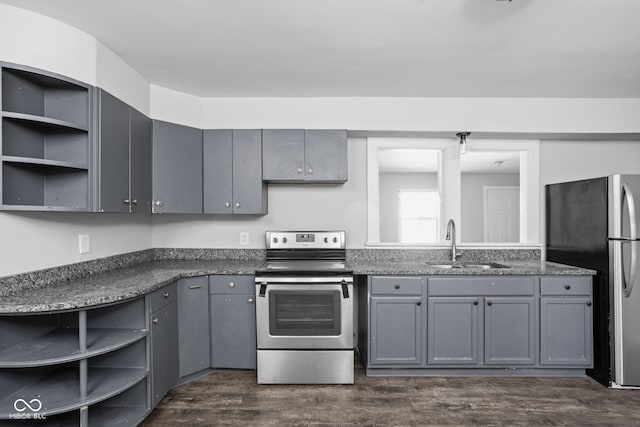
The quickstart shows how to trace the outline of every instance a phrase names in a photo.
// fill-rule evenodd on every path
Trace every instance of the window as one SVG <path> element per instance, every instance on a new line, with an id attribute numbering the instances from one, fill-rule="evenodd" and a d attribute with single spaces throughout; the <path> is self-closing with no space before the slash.
<path id="1" fill-rule="evenodd" d="M 437 191 L 414 190 L 399 190 L 398 195 L 399 217 L 399 227 L 400 243 L 414 243 L 437 242 L 438 238 L 440 205 L 439 200 L 439 195 Z"/>

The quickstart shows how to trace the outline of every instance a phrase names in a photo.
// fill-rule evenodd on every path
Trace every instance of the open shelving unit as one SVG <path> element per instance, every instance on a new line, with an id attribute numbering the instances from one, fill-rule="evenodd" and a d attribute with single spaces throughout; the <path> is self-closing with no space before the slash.
<path id="1" fill-rule="evenodd" d="M 2 163 L 2 174 L 0 178 L 0 209 L 12 210 L 90 211 L 90 126 L 91 120 L 90 108 L 91 86 L 56 74 L 17 65 L 0 63 L 1 97 L 1 124 L 0 151 Z"/>
<path id="2" fill-rule="evenodd" d="M 0 424 L 13 421 L 20 425 L 19 416 L 39 426 L 137 425 L 150 410 L 150 376 L 148 349 L 148 322 L 144 297 L 134 300 L 104 307 L 61 313 L 0 316 Z M 25 402 L 32 406 L 26 407 Z"/>

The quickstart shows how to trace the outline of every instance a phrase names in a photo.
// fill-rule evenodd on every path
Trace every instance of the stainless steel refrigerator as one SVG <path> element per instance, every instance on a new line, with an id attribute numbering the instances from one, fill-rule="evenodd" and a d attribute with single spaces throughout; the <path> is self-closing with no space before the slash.
<path id="1" fill-rule="evenodd" d="M 594 368 L 587 373 L 603 384 L 613 387 L 640 387 L 640 282 L 639 252 L 640 248 L 640 175 L 614 175 L 606 177 L 546 185 L 546 260 L 593 269 L 598 272 L 593 281 L 594 309 Z"/>

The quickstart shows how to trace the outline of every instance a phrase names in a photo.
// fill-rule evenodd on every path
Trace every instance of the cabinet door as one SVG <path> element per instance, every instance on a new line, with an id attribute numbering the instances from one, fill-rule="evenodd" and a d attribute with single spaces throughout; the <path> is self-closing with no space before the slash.
<path id="1" fill-rule="evenodd" d="M 211 367 L 218 368 L 255 369 L 257 352 L 256 345 L 255 295 L 210 294 L 211 317 Z"/>
<path id="2" fill-rule="evenodd" d="M 422 301 L 420 297 L 371 297 L 370 337 L 370 365 L 418 365 L 422 363 L 423 333 L 423 312 Z"/>
<path id="3" fill-rule="evenodd" d="M 348 164 L 347 145 L 347 135 L 346 130 L 305 130 L 305 181 L 332 182 L 346 182 L 348 177 L 347 162 Z"/>
<path id="4" fill-rule="evenodd" d="M 535 363 L 535 307 L 534 298 L 516 298 L 498 297 L 485 299 L 485 320 L 484 363 L 490 365 L 526 365 Z"/>
<path id="5" fill-rule="evenodd" d="M 129 205 L 127 201 L 129 197 L 129 106 L 104 90 L 99 90 L 99 178 L 98 182 L 100 198 L 98 210 L 102 212 L 129 212 Z"/>
<path id="6" fill-rule="evenodd" d="M 479 352 L 479 342 L 482 326 L 480 320 L 479 297 L 430 297 L 428 301 L 428 364 L 455 365 L 476 365 L 480 363 Z"/>
<path id="7" fill-rule="evenodd" d="M 231 214 L 233 197 L 232 194 L 232 176 L 233 172 L 232 165 L 233 150 L 232 145 L 233 143 L 232 130 L 204 130 L 203 137 L 204 209 L 204 213 L 223 214 Z"/>
<path id="8" fill-rule="evenodd" d="M 590 297 L 542 297 L 541 302 L 540 333 L 541 337 L 540 360 L 541 365 L 584 366 L 588 367 L 592 366 L 593 347 L 592 342 L 592 309 Z"/>
<path id="9" fill-rule="evenodd" d="M 136 110 L 130 107 L 130 193 L 131 207 L 130 212 L 135 213 L 151 213 L 152 180 L 151 120 L 147 116 Z"/>
<path id="10" fill-rule="evenodd" d="M 157 405 L 165 394 L 175 385 L 178 379 L 178 343 L 177 310 L 177 304 L 175 301 L 166 305 L 159 310 L 151 314 L 151 334 L 152 352 L 151 356 L 152 360 L 152 396 L 153 406 Z"/>
<path id="11" fill-rule="evenodd" d="M 153 165 L 153 213 L 203 213 L 202 194 L 203 183 L 202 166 L 202 130 L 176 124 L 154 120 L 152 133 Z"/>
<path id="12" fill-rule="evenodd" d="M 287 129 L 283 130 L 273 129 L 266 129 L 262 131 L 263 159 L 262 157 L 263 172 L 263 179 L 267 181 L 304 181 L 305 134 L 305 130 L 295 129 Z"/>
<path id="13" fill-rule="evenodd" d="M 179 376 L 183 377 L 199 371 L 209 367 L 210 357 L 209 324 L 208 276 L 191 278 L 178 280 L 178 323 L 179 363 Z"/>
<path id="14" fill-rule="evenodd" d="M 233 181 L 232 187 L 233 193 L 233 214 L 267 214 L 267 188 L 262 178 L 262 157 L 261 134 L 261 130 L 233 130 Z"/>

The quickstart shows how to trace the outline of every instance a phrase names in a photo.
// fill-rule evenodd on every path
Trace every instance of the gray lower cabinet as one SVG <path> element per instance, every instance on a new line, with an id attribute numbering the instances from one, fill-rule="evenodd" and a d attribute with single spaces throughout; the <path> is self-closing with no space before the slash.
<path id="1" fill-rule="evenodd" d="M 211 360 L 211 367 L 216 368 L 256 369 L 256 334 L 255 301 L 255 288 L 253 276 L 222 275 L 209 277 L 210 306 Z"/>
<path id="2" fill-rule="evenodd" d="M 176 383 L 179 377 L 178 330 L 177 289 L 177 284 L 173 283 L 152 293 L 147 296 L 149 302 L 150 312 L 149 324 L 151 338 L 152 400 L 152 406 L 156 406 L 164 396 Z"/>
<path id="3" fill-rule="evenodd" d="M 152 172 L 153 196 L 152 207 L 153 213 L 203 213 L 203 199 L 202 195 L 203 183 L 203 157 L 202 130 L 186 126 L 161 121 L 153 120 L 152 125 Z"/>
<path id="4" fill-rule="evenodd" d="M 141 113 L 102 89 L 97 89 L 97 126 L 98 130 L 97 147 L 97 164 L 95 168 L 98 172 L 95 191 L 97 198 L 97 210 L 101 212 L 118 212 L 151 213 L 151 120 Z"/>
<path id="5" fill-rule="evenodd" d="M 591 367 L 593 363 L 592 322 L 593 310 L 591 296 L 591 281 L 587 278 L 542 278 L 541 283 L 541 300 L 540 305 L 541 319 L 541 327 L 540 364 L 545 365 L 568 366 L 566 365 Z"/>
<path id="6" fill-rule="evenodd" d="M 204 212 L 216 214 L 266 214 L 268 209 L 267 196 L 267 187 L 262 178 L 262 134 L 260 130 L 205 130 L 203 136 Z"/>
<path id="7" fill-rule="evenodd" d="M 424 280 L 420 277 L 384 276 L 372 276 L 369 281 L 370 290 L 369 349 L 368 354 L 372 365 L 390 366 L 388 365 L 409 366 L 419 365 L 423 363 L 425 332 L 425 305 L 423 304 Z"/>
<path id="8" fill-rule="evenodd" d="M 421 297 L 371 297 L 371 303 L 370 350 L 371 364 L 382 365 L 418 365 L 422 363 L 422 351 L 424 334 L 423 329 L 423 311 L 421 305 Z"/>
<path id="9" fill-rule="evenodd" d="M 178 280 L 178 337 L 179 359 L 179 377 L 181 378 L 208 368 L 210 364 L 209 315 L 209 300 L 208 279 L 207 275 L 202 277 L 186 278 Z"/>
<path id="10" fill-rule="evenodd" d="M 534 365 L 536 361 L 536 286 L 537 278 L 527 277 L 485 277 L 472 278 L 464 277 L 438 278 L 429 278 L 428 283 L 429 306 L 428 337 L 428 363 L 440 365 L 489 365 L 493 366 Z"/>
<path id="11" fill-rule="evenodd" d="M 517 373 L 519 368 L 539 372 L 543 375 L 555 375 L 559 369 L 567 375 L 584 374 L 584 369 L 592 366 L 593 355 L 592 336 L 591 277 L 585 276 L 562 277 L 500 276 L 370 276 L 367 282 L 367 298 L 363 298 L 366 326 L 360 333 L 366 335 L 366 341 L 361 339 L 360 345 L 366 345 L 364 354 L 367 373 L 396 375 L 411 372 L 429 375 L 435 368 L 461 374 L 493 369 L 493 373 L 502 374 Z M 412 371 L 401 371 L 404 367 Z"/>
<path id="12" fill-rule="evenodd" d="M 428 338 L 427 351 L 429 364 L 444 364 L 451 365 L 455 364 L 476 365 L 480 364 L 479 345 L 479 338 L 481 331 L 479 304 L 478 297 L 429 297 L 428 302 Z"/>
<path id="13" fill-rule="evenodd" d="M 263 177 L 264 181 L 283 182 L 322 182 L 341 183 L 346 182 L 348 177 L 347 163 L 347 130 L 313 130 L 291 129 L 264 129 L 263 134 Z"/>

